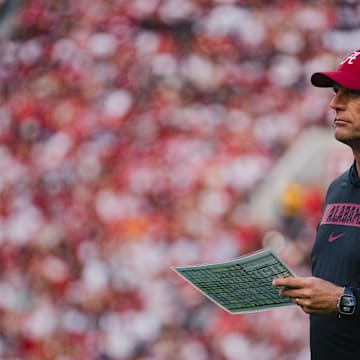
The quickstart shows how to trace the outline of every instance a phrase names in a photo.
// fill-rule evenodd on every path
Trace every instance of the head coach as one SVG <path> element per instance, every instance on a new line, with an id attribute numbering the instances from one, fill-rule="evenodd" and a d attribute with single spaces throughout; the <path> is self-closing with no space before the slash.
<path id="1" fill-rule="evenodd" d="M 311 255 L 312 267 L 312 277 L 292 277 L 280 279 L 274 279 L 273 286 L 281 286 L 280 295 L 290 297 L 305 313 L 310 314 L 310 351 L 312 360 L 360 360 L 360 180 L 359 176 L 360 172 L 360 50 L 356 50 L 347 56 L 334 71 L 314 73 L 311 77 L 312 84 L 317 87 L 328 88 L 333 88 L 334 94 L 329 105 L 335 114 L 333 122 L 335 139 L 349 146 L 354 154 L 354 161 L 351 167 L 332 182 L 327 191 L 322 216 L 319 222 Z"/>

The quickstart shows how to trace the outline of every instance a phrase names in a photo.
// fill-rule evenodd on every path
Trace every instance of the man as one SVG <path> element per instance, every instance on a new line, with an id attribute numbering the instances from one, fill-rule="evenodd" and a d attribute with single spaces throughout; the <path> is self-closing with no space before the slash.
<path id="1" fill-rule="evenodd" d="M 360 360 L 360 180 L 359 176 L 360 172 L 360 50 L 353 52 L 343 60 L 335 71 L 329 72 L 319 72 L 312 75 L 311 81 L 314 86 L 321 87 L 332 87 L 335 93 L 330 103 L 330 107 L 334 110 L 334 118 L 335 138 L 339 141 L 345 143 L 352 149 L 355 159 L 351 168 L 332 182 L 326 195 L 322 218 L 319 224 L 311 256 L 312 264 L 312 277 L 294 277 L 274 279 L 273 285 L 281 287 L 280 295 L 289 297 L 302 308 L 304 312 L 310 314 L 310 348 L 312 360 Z"/>

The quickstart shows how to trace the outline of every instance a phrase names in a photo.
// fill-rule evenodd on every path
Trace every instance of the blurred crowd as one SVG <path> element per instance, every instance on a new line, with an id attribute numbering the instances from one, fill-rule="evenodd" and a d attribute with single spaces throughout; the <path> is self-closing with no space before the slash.
<path id="1" fill-rule="evenodd" d="M 284 193 L 279 206 L 279 223 L 268 229 L 247 209 L 251 194 L 302 131 L 310 126 L 329 127 L 328 102 L 330 93 L 310 88 L 309 77 L 314 70 L 334 68 L 346 45 L 355 44 L 360 18 L 360 8 L 355 1 L 243 0 L 27 0 L 16 15 L 17 23 L 10 36 L 0 40 L 0 359 L 59 360 L 292 360 L 307 360 L 307 317 L 296 307 L 292 307 L 244 315 L 231 316 L 207 300 L 176 275 L 169 266 L 222 261 L 268 246 L 274 246 L 298 273 L 308 274 L 310 247 L 322 201 L 322 184 L 305 189 L 294 183 Z"/>

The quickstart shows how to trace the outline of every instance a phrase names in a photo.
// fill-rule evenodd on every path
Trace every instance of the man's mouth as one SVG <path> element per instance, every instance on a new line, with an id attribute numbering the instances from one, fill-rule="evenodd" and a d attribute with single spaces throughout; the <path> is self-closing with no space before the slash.
<path id="1" fill-rule="evenodd" d="M 350 123 L 350 121 L 343 119 L 339 118 L 335 118 L 334 121 L 334 125 L 345 125 Z"/>

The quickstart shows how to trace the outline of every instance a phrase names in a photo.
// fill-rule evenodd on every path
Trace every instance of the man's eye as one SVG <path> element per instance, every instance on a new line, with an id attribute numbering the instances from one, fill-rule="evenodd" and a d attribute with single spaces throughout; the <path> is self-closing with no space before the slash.
<path id="1" fill-rule="evenodd" d="M 341 91 L 343 95 L 353 97 L 359 97 L 360 95 L 360 90 L 353 90 L 339 87 L 335 86 L 334 85 L 333 90 L 336 95 L 339 91 Z"/>
<path id="2" fill-rule="evenodd" d="M 351 96 L 355 97 L 360 96 L 360 90 L 348 90 L 348 94 Z"/>

